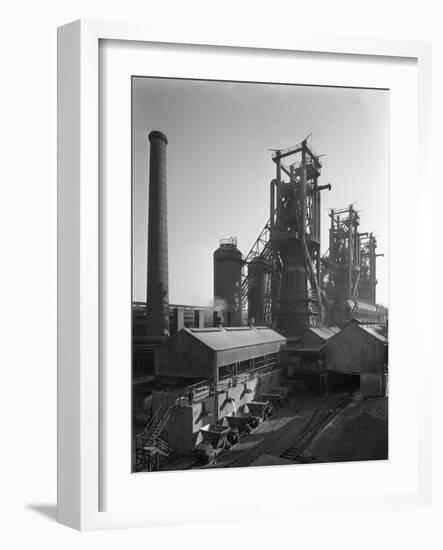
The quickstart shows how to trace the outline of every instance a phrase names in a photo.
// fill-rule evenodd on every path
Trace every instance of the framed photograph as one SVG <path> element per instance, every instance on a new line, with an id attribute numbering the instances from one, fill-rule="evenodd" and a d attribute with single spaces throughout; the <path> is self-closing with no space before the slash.
<path id="1" fill-rule="evenodd" d="M 245 519 L 283 518 L 314 511 L 387 510 L 430 506 L 432 493 L 430 421 L 431 405 L 423 390 L 431 376 L 431 350 L 419 347 L 426 330 L 420 321 L 433 295 L 425 274 L 432 247 L 427 235 L 427 200 L 415 190 L 429 180 L 430 76 L 431 57 L 429 43 L 303 36 L 278 42 L 256 38 L 207 42 L 199 37 L 170 36 L 136 25 L 81 20 L 58 29 L 59 336 L 58 382 L 58 521 L 80 530 Z M 419 361 L 423 375 L 418 383 L 414 372 Z"/>

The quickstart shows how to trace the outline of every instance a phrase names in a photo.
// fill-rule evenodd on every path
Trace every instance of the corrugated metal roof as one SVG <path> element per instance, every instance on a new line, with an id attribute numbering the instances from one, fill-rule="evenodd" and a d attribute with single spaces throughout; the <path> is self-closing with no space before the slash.
<path id="1" fill-rule="evenodd" d="M 309 346 L 301 345 L 300 347 L 296 348 L 296 351 L 298 351 L 302 353 L 318 353 L 324 349 L 325 348 L 325 344 L 319 344 L 321 345 L 313 346 Z"/>
<path id="2" fill-rule="evenodd" d="M 382 342 L 387 343 L 387 338 L 384 336 L 373 327 L 371 326 L 362 325 L 358 325 L 359 327 L 360 328 L 373 336 Z"/>
<path id="3" fill-rule="evenodd" d="M 285 338 L 273 330 L 267 327 L 239 327 L 217 328 L 194 329 L 182 329 L 211 349 L 215 352 L 251 346 L 263 345 L 271 343 L 286 342 Z"/>
<path id="4" fill-rule="evenodd" d="M 341 330 L 337 327 L 321 327 L 323 328 L 315 327 L 309 327 L 306 332 L 310 331 L 314 333 L 319 337 L 324 340 L 327 340 L 333 336 Z"/>

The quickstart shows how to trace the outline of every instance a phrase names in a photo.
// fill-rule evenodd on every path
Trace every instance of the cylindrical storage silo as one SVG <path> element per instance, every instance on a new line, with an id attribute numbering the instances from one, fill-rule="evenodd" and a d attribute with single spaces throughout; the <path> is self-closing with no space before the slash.
<path id="1" fill-rule="evenodd" d="M 214 309 L 221 312 L 223 324 L 227 326 L 241 326 L 241 279 L 243 260 L 242 253 L 238 250 L 236 238 L 222 239 L 219 248 L 213 253 L 214 268 Z"/>
<path id="2" fill-rule="evenodd" d="M 248 264 L 248 318 L 250 323 L 257 325 L 266 325 L 266 304 L 269 286 L 270 272 L 268 263 L 262 258 L 256 257 Z"/>
<path id="3" fill-rule="evenodd" d="M 167 218 L 167 183 L 166 154 L 167 138 L 162 132 L 152 131 L 149 135 L 150 146 L 149 189 L 148 236 L 147 299 L 147 333 L 151 336 L 164 336 L 169 334 L 169 315 L 168 308 L 169 304 L 168 283 L 168 241 Z"/>

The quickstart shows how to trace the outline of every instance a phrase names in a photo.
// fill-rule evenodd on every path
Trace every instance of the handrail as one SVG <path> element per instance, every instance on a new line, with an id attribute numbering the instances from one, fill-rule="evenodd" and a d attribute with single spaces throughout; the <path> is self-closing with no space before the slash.
<path id="1" fill-rule="evenodd" d="M 152 444 L 158 446 L 157 444 L 160 434 L 163 430 L 175 406 L 179 406 L 181 399 L 188 397 L 191 391 L 195 391 L 197 388 L 205 390 L 203 394 L 197 397 L 201 399 L 209 395 L 211 388 L 207 381 L 201 381 L 166 395 L 145 427 L 140 433 L 136 434 L 136 448 L 144 447 L 150 439 Z M 254 368 L 238 374 L 236 377 L 236 383 L 239 384 L 243 383 L 257 375 L 263 375 L 276 369 L 276 361 L 275 357 L 262 359 L 262 364 Z M 231 388 L 232 380 L 221 380 L 218 384 L 216 390 L 218 392 Z"/>

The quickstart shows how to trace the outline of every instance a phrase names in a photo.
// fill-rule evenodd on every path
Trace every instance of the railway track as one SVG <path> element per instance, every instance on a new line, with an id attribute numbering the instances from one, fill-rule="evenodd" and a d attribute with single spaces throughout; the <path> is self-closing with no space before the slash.
<path id="1" fill-rule="evenodd" d="M 323 399 L 314 411 L 311 417 L 301 432 L 293 443 L 282 453 L 278 456 L 295 462 L 315 436 L 352 400 L 352 393 L 341 393 L 328 396 Z M 244 467 L 249 465 L 260 456 L 264 453 L 272 453 L 273 448 L 284 435 L 278 430 L 269 435 L 256 445 L 244 452 L 236 458 L 227 462 L 213 465 L 198 465 L 194 463 L 188 467 L 191 469 L 223 468 L 232 467 Z M 298 406 L 294 412 L 299 408 Z"/>
<path id="2" fill-rule="evenodd" d="M 307 424 L 297 438 L 279 457 L 292 461 L 296 461 L 316 435 L 352 400 L 352 393 L 342 393 L 340 394 L 334 394 L 325 398 L 318 406 Z"/>
<path id="3" fill-rule="evenodd" d="M 255 460 L 264 453 L 271 452 L 275 445 L 281 439 L 282 435 L 281 431 L 277 430 L 270 433 L 261 441 L 248 450 L 244 452 L 237 458 L 227 463 L 219 466 L 222 467 L 243 467 L 248 466 Z M 293 410 L 293 415 L 299 410 L 300 406 L 298 404 Z M 257 432 L 258 435 L 261 432 Z"/>

